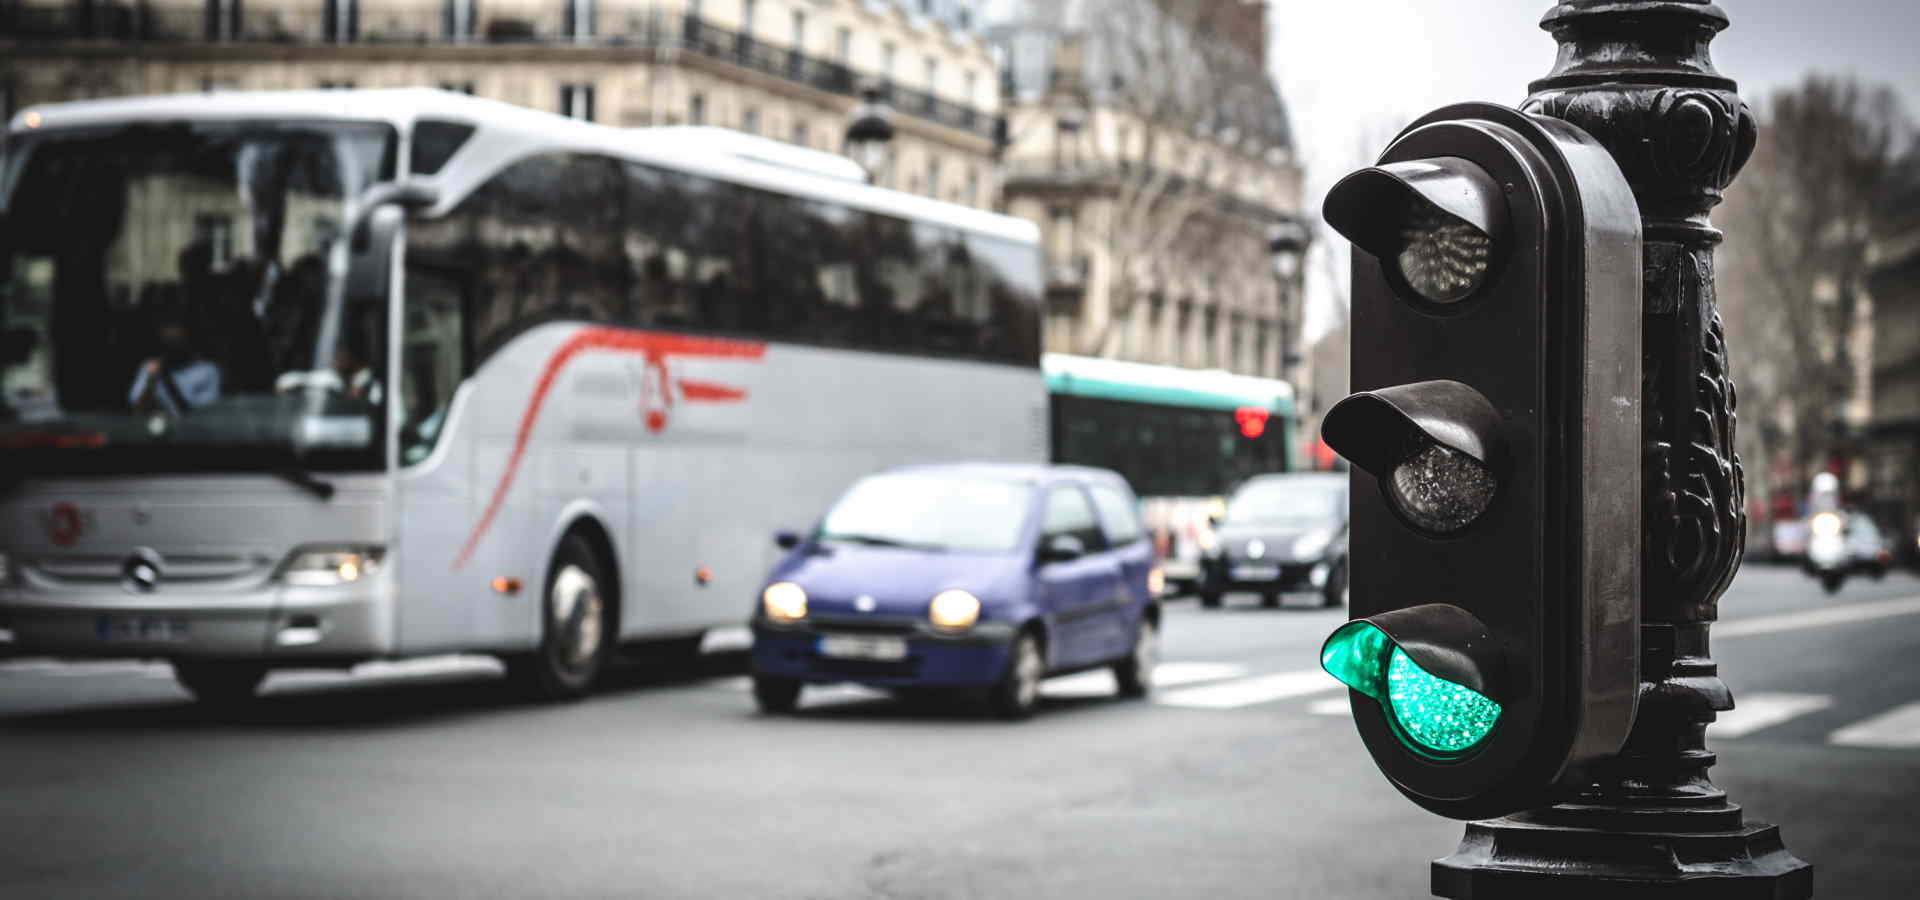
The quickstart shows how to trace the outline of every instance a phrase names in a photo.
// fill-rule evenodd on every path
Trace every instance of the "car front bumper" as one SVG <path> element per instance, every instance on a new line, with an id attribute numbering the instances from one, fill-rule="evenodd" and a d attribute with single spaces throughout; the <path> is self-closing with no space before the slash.
<path id="1" fill-rule="evenodd" d="M 752 624 L 754 639 L 750 659 L 754 675 L 789 678 L 811 683 L 853 682 L 878 687 L 984 687 L 998 683 L 1007 668 L 1010 648 L 1018 629 L 1009 622 L 983 622 L 961 635 L 939 634 L 923 624 L 817 621 L 787 625 L 756 619 Z M 897 639 L 905 642 L 905 655 L 898 659 L 846 658 L 821 654 L 821 639 L 832 634 Z"/>
<path id="2" fill-rule="evenodd" d="M 1216 558 L 1204 561 L 1201 579 L 1202 589 L 1209 591 L 1247 591 L 1278 592 L 1320 590 L 1326 585 L 1332 573 L 1333 561 L 1328 559 L 1288 562 L 1233 560 Z"/>

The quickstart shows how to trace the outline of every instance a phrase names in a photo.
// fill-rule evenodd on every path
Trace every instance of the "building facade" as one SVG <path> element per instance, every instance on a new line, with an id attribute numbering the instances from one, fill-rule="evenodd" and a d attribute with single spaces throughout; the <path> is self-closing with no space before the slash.
<path id="1" fill-rule="evenodd" d="M 878 86 L 894 110 L 895 137 L 889 162 L 876 176 L 886 186 L 969 205 L 989 206 L 999 190 L 993 165 L 1000 98 L 995 61 L 974 0 L 0 0 L 0 113 L 7 117 L 30 104 L 121 95 L 226 90 L 435 86 L 618 126 L 702 124 L 735 128 L 823 150 L 840 151 L 849 118 L 864 85 Z"/>
<path id="2" fill-rule="evenodd" d="M 1185 0 L 1038 0 L 1000 4 L 988 30 L 1002 57 L 1008 144 L 1004 161 L 1004 210 L 1039 223 L 1047 246 L 1049 299 L 1048 346 L 1053 351 L 1297 380 L 1303 375 L 1301 274 L 1274 254 L 1270 236 L 1281 223 L 1302 223 L 1302 180 L 1284 106 L 1267 70 L 1264 2 L 1202 3 Z"/>

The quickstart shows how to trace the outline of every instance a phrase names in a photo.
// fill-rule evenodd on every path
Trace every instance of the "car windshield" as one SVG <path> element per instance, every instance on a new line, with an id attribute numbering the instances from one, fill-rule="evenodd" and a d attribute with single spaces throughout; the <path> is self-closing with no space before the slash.
<path id="1" fill-rule="evenodd" d="M 372 123 L 225 122 L 172 121 L 16 134 L 0 177 L 0 448 L 17 469 L 54 472 L 369 467 L 380 458 L 385 298 L 352 296 L 345 288 L 352 257 L 339 233 L 352 197 L 389 168 L 393 129 Z"/>
<path id="2" fill-rule="evenodd" d="M 919 473 L 897 473 L 865 477 L 848 490 L 826 516 L 818 536 L 822 540 L 958 552 L 1005 553 L 1015 550 L 1030 510 L 1031 486 L 1019 481 L 986 477 Z"/>
<path id="3" fill-rule="evenodd" d="M 1334 524 L 1342 515 L 1346 491 L 1344 485 L 1319 479 L 1308 481 L 1281 478 L 1256 480 L 1247 484 L 1234 494 L 1228 503 L 1225 519 L 1227 523 L 1269 525 L 1287 527 L 1312 527 Z"/>

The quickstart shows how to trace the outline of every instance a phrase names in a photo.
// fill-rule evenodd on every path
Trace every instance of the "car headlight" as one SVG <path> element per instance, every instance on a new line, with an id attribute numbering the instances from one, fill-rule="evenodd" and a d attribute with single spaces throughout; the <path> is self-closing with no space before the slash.
<path id="1" fill-rule="evenodd" d="M 311 548 L 296 551 L 281 571 L 281 580 L 286 584 L 300 586 L 330 586 L 355 583 L 378 572 L 384 556 L 384 549 L 361 547 L 357 548 Z"/>
<path id="2" fill-rule="evenodd" d="M 778 582 L 768 586 L 763 592 L 762 599 L 764 611 L 769 618 L 781 622 L 794 622 L 805 618 L 807 613 L 807 595 L 799 585 L 789 582 Z"/>
<path id="3" fill-rule="evenodd" d="M 981 605 L 977 597 L 964 590 L 950 589 L 935 595 L 929 606 L 929 618 L 934 628 L 946 631 L 964 631 L 970 628 L 978 621 Z"/>
<path id="4" fill-rule="evenodd" d="M 1331 531 L 1315 531 L 1303 535 L 1294 542 L 1291 548 L 1292 556 L 1297 559 L 1316 557 L 1326 550 L 1333 536 Z"/>
<path id="5" fill-rule="evenodd" d="M 1812 533 L 1819 536 L 1836 536 L 1841 533 L 1843 524 L 1841 519 L 1837 514 L 1830 512 L 1824 512 L 1813 516 L 1810 525 Z"/>

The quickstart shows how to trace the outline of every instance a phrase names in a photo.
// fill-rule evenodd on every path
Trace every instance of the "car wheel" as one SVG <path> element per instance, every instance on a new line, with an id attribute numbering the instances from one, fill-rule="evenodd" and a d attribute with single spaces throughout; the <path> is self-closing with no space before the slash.
<path id="1" fill-rule="evenodd" d="M 1001 679 L 990 691 L 989 700 L 994 712 L 1003 718 L 1014 720 L 1026 719 L 1032 715 L 1038 703 L 1040 684 L 1044 676 L 1045 663 L 1039 640 L 1032 631 L 1024 631 L 1017 637 L 1009 654 L 1007 668 Z"/>
<path id="2" fill-rule="evenodd" d="M 1844 576 L 1838 573 L 1824 573 L 1821 579 L 1824 590 L 1831 595 L 1839 592 L 1844 583 Z"/>
<path id="3" fill-rule="evenodd" d="M 1262 592 L 1261 598 L 1262 606 L 1266 608 L 1278 608 L 1281 604 L 1281 593 L 1273 591 Z"/>
<path id="4" fill-rule="evenodd" d="M 768 715 L 782 715 L 792 713 L 797 707 L 803 684 L 796 679 L 755 675 L 753 679 L 753 692 L 756 704 L 761 712 Z"/>
<path id="5" fill-rule="evenodd" d="M 539 647 L 534 652 L 510 657 L 507 661 L 509 678 L 520 690 L 539 700 L 556 701 L 578 698 L 589 691 L 603 667 L 612 641 L 610 602 L 604 591 L 611 582 L 591 545 L 576 533 L 563 540 L 554 557 L 542 596 L 542 633 Z"/>
<path id="6" fill-rule="evenodd" d="M 1143 697 L 1151 691 L 1153 674 L 1159 660 L 1159 644 L 1156 626 L 1152 620 L 1144 617 L 1140 621 L 1132 651 L 1128 656 L 1115 663 L 1112 670 L 1116 680 L 1120 696 L 1132 698 Z"/>
<path id="7" fill-rule="evenodd" d="M 1349 562 L 1343 558 L 1333 569 L 1323 589 L 1323 606 L 1333 608 L 1346 606 L 1348 601 Z"/>
<path id="8" fill-rule="evenodd" d="M 239 705 L 254 699 L 267 673 L 263 664 L 213 661 L 174 660 L 172 666 L 177 681 L 201 703 L 216 706 Z"/>
<path id="9" fill-rule="evenodd" d="M 1217 591 L 1210 591 L 1202 590 L 1199 594 L 1200 603 L 1204 608 L 1215 609 L 1220 608 L 1222 604 L 1222 594 Z"/>
<path id="10" fill-rule="evenodd" d="M 1876 581 L 1884 580 L 1888 572 L 1888 566 L 1876 565 L 1871 571 L 1871 577 Z"/>

